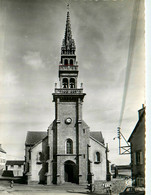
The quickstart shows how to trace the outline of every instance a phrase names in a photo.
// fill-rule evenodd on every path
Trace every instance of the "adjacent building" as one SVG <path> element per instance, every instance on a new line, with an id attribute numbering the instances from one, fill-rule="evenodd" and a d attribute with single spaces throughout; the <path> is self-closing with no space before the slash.
<path id="1" fill-rule="evenodd" d="M 48 169 L 48 161 L 47 163 L 49 153 L 48 148 L 46 143 L 46 147 L 43 147 L 44 143 L 44 140 L 46 140 L 48 144 L 48 139 L 47 132 L 41 131 L 28 131 L 25 143 L 25 172 L 24 172 L 27 178 L 27 183 L 47 183 L 47 178 L 46 176 L 48 171 L 45 169 Z"/>
<path id="2" fill-rule="evenodd" d="M 76 48 L 71 29 L 69 12 L 68 10 L 66 22 L 65 35 L 62 43 L 61 52 L 61 57 L 59 67 L 59 86 L 55 85 L 55 89 L 53 94 L 53 101 L 55 104 L 55 118 L 48 128 L 47 132 L 41 131 L 36 132 L 32 131 L 28 132 L 25 144 L 25 173 L 28 183 L 46 183 L 47 185 L 54 184 L 61 184 L 66 182 L 70 182 L 80 184 L 84 184 L 92 182 L 95 180 L 106 180 L 107 174 L 107 160 L 106 149 L 101 131 L 94 132 L 90 132 L 89 126 L 87 124 L 83 119 L 82 109 L 84 98 L 86 94 L 83 91 L 83 84 L 78 88 L 78 75 L 79 69 L 75 54 Z"/>
<path id="3" fill-rule="evenodd" d="M 4 149 L 2 147 L 0 143 L 0 175 L 2 175 L 4 168 L 5 170 L 6 158 L 6 153 Z"/>
<path id="4" fill-rule="evenodd" d="M 135 182 L 133 183 L 137 186 L 145 186 L 145 109 L 144 104 L 142 108 L 143 109 L 138 110 L 138 121 L 131 135 L 130 136 L 128 141 L 130 142 L 131 146 L 131 162 L 132 174 L 132 178 Z"/>
<path id="5" fill-rule="evenodd" d="M 13 172 L 13 176 L 16 177 L 18 177 L 23 176 L 24 168 L 24 161 L 22 160 L 7 160 L 6 165 L 6 172 L 9 171 L 7 172 L 12 171 Z"/>
<path id="6" fill-rule="evenodd" d="M 112 166 L 111 164 L 111 173 L 112 171 L 113 178 L 130 178 L 131 176 L 131 165 L 117 165 L 113 164 Z"/>

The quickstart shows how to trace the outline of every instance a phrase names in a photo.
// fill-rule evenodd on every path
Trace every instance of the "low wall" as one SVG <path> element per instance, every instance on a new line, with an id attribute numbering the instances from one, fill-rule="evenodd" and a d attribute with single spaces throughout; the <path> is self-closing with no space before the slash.
<path id="1" fill-rule="evenodd" d="M 111 189 L 113 193 L 118 194 L 124 190 L 127 186 L 132 186 L 132 184 L 131 179 L 113 179 L 113 180 L 108 182 L 106 181 L 95 181 L 94 183 L 95 187 L 95 191 L 104 194 L 102 193 L 106 193 L 108 187 L 109 190 L 110 185 L 112 186 Z"/>

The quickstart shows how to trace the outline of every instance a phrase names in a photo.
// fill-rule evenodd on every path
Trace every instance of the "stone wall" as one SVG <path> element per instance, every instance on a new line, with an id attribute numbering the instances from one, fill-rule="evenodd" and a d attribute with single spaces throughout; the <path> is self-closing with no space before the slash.
<path id="1" fill-rule="evenodd" d="M 5 168 L 6 160 L 6 153 L 0 152 L 0 176 Z"/>
<path id="2" fill-rule="evenodd" d="M 55 173 L 54 172 L 54 177 L 57 173 L 57 183 L 63 183 L 65 182 L 64 171 L 64 163 L 70 160 L 71 161 L 75 164 L 77 165 L 77 172 L 76 174 L 78 178 L 78 183 L 82 184 L 87 182 L 87 144 L 89 144 L 89 129 L 87 125 L 82 121 L 82 104 L 80 99 L 76 100 L 78 99 L 68 102 L 62 101 L 58 101 L 57 105 L 56 106 L 56 121 L 58 121 L 57 127 L 56 127 L 54 136 L 53 137 L 53 143 L 56 143 L 56 150 L 54 147 L 54 153 L 52 154 L 56 155 L 57 153 L 57 159 L 55 160 L 58 166 L 53 168 L 53 170 L 57 169 Z M 71 155 L 67 153 L 67 144 L 66 144 L 68 139 L 72 140 L 73 146 L 73 152 Z M 65 122 L 67 118 L 71 118 L 71 122 L 69 124 Z"/>
<path id="3" fill-rule="evenodd" d="M 133 179 L 136 179 L 136 181 L 135 185 L 140 186 L 144 186 L 145 184 L 144 177 L 145 179 L 145 117 L 144 114 L 141 118 L 140 116 L 139 122 L 137 124 L 133 133 L 133 136 L 131 138 L 131 157 L 132 171 L 132 175 Z M 137 160 L 137 153 L 139 153 L 140 156 Z M 140 177 L 141 179 L 139 179 Z M 142 181 L 140 180 L 142 179 Z"/>
<path id="4" fill-rule="evenodd" d="M 40 151 L 42 154 L 42 142 L 40 142 L 40 143 L 36 145 L 33 147 L 31 153 L 32 151 L 31 160 L 31 168 L 30 172 L 31 170 L 31 175 L 29 183 L 31 184 L 32 183 L 39 183 L 40 179 L 40 172 L 42 168 L 42 163 L 40 162 L 41 158 L 40 160 L 40 153 L 39 155 Z"/>
<path id="5" fill-rule="evenodd" d="M 106 151 L 105 147 L 97 142 L 90 138 L 90 161 L 92 162 L 91 165 L 91 171 L 94 176 L 93 177 L 94 182 L 96 179 L 96 181 L 101 180 L 106 180 L 106 173 L 107 175 L 106 170 L 107 170 L 106 167 L 106 155 L 105 151 Z M 94 162 L 96 161 L 95 156 L 96 152 L 99 152 L 100 154 L 100 162 L 98 163 Z"/>
<path id="6" fill-rule="evenodd" d="M 106 193 L 107 189 L 111 184 L 112 186 L 112 193 L 114 194 L 118 194 L 123 191 L 124 191 L 124 190 L 127 186 L 131 186 L 131 179 L 113 179 L 113 180 L 109 182 L 105 181 L 96 181 L 94 182 L 95 188 L 95 192 L 104 193 Z"/>

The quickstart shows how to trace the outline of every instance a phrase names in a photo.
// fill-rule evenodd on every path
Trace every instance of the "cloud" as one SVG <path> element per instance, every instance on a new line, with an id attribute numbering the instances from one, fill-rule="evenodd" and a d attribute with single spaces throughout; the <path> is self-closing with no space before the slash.
<path id="1" fill-rule="evenodd" d="M 38 69 L 36 70 L 44 68 L 45 66 L 44 62 L 43 62 L 39 52 L 35 51 L 35 52 L 30 51 L 26 53 L 27 54 L 23 56 L 23 60 L 26 65 L 30 66 L 34 69 Z"/>
<path id="2" fill-rule="evenodd" d="M 17 84 L 18 80 L 16 75 L 14 73 L 10 72 L 9 72 L 5 74 L 1 77 L 0 82 L 2 84 L 6 86 L 11 86 Z"/>

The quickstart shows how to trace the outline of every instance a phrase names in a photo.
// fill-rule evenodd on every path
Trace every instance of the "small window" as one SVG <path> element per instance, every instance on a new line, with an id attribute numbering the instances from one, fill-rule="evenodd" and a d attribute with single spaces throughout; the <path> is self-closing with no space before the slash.
<path id="1" fill-rule="evenodd" d="M 136 163 L 137 165 L 140 164 L 140 152 L 136 152 Z"/>
<path id="2" fill-rule="evenodd" d="M 42 162 L 42 152 L 38 152 L 37 154 L 37 158 L 36 161 L 37 159 L 37 164 L 41 164 Z"/>
<path id="3" fill-rule="evenodd" d="M 135 154 L 135 156 L 136 160 L 135 158 L 136 163 L 134 164 L 138 165 L 143 164 L 143 156 L 141 151 L 137 151 Z"/>
<path id="4" fill-rule="evenodd" d="M 21 168 L 21 165 L 18 165 L 19 168 Z"/>
<path id="5" fill-rule="evenodd" d="M 66 153 L 69 154 L 73 154 L 73 141 L 71 139 L 67 139 L 66 144 Z"/>
<path id="6" fill-rule="evenodd" d="M 95 154 L 95 163 L 100 163 L 100 154 L 101 153 L 97 152 Z"/>
<path id="7" fill-rule="evenodd" d="M 14 166 L 15 165 L 11 165 L 12 169 Z"/>
<path id="8" fill-rule="evenodd" d="M 85 129 L 83 129 L 83 133 L 85 134 Z"/>

